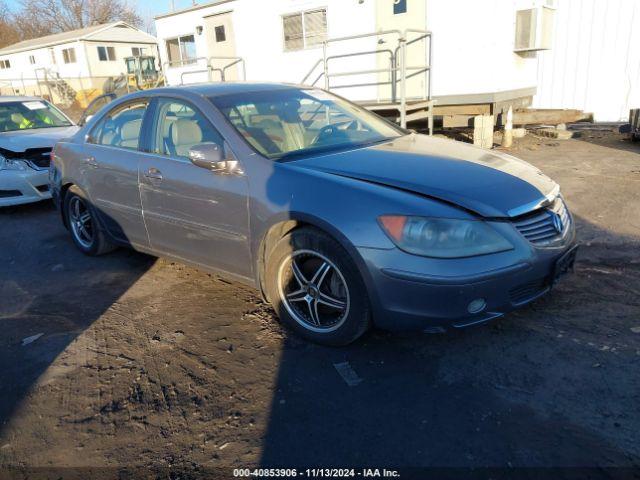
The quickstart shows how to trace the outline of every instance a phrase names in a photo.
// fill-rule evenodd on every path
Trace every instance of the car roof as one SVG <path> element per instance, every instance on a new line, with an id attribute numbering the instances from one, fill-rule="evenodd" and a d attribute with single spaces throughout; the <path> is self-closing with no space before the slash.
<path id="1" fill-rule="evenodd" d="M 176 92 L 183 91 L 192 92 L 203 96 L 210 97 L 220 96 L 243 93 L 280 90 L 291 90 L 305 88 L 296 84 L 273 83 L 235 82 L 210 82 L 167 87 L 162 87 L 145 91 L 146 94 L 166 94 L 172 91 Z"/>
<path id="2" fill-rule="evenodd" d="M 0 103 L 16 102 L 16 101 L 20 102 L 21 101 L 41 101 L 45 100 L 40 97 L 30 96 L 0 96 Z"/>

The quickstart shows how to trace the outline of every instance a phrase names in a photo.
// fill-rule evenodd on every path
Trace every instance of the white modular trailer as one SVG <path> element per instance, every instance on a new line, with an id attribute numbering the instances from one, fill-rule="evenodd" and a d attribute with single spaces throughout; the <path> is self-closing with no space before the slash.
<path id="1" fill-rule="evenodd" d="M 323 57 L 323 40 L 330 39 L 327 50 L 330 85 L 338 93 L 356 100 L 386 101 L 391 93 L 390 70 L 400 35 L 408 39 L 406 66 L 416 68 L 408 71 L 407 97 L 418 97 L 429 91 L 439 104 L 472 103 L 494 103 L 515 98 L 530 98 L 536 93 L 537 71 L 536 51 L 550 46 L 544 43 L 549 17 L 545 3 L 540 0 L 220 0 L 155 17 L 156 29 L 164 71 L 170 85 L 221 79 L 221 70 L 233 61 L 210 57 L 241 57 L 244 62 L 247 80 L 299 83 L 303 81 L 325 87 L 324 64 L 317 64 Z M 241 63 L 225 69 L 226 79 L 244 78 Z M 365 35 L 373 32 L 390 32 L 374 36 L 338 41 L 334 39 Z M 423 30 L 432 32 L 431 52 L 428 37 L 417 41 Z M 432 66 L 431 80 L 417 67 Z M 518 12 L 535 11 L 524 18 Z M 521 48 L 515 52 L 517 37 Z M 215 68 L 207 73 L 207 63 Z M 370 72 L 357 75 L 352 72 Z"/>
<path id="2" fill-rule="evenodd" d="M 627 121 L 630 109 L 640 107 L 640 2 L 636 0 L 557 0 L 555 26 L 553 30 L 553 49 L 538 56 L 538 93 L 534 100 L 534 106 L 544 108 L 565 108 L 582 110 L 593 113 L 596 121 Z"/>

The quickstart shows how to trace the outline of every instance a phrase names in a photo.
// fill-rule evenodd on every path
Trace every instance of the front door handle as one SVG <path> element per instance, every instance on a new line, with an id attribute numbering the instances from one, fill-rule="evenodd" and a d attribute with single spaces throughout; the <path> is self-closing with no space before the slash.
<path id="1" fill-rule="evenodd" d="M 154 167 L 148 169 L 144 175 L 147 179 L 158 181 L 162 181 L 163 178 L 161 172 L 156 168 L 152 168 Z"/>

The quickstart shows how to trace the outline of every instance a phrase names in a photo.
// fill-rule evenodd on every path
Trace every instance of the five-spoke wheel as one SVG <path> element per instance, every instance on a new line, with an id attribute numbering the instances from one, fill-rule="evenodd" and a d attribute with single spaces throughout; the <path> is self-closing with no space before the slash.
<path id="1" fill-rule="evenodd" d="M 328 345 L 345 345 L 355 340 L 365 332 L 370 323 L 369 302 L 365 286 L 359 271 L 352 257 L 338 242 L 320 230 L 304 227 L 293 231 L 284 236 L 273 248 L 269 255 L 265 275 L 268 296 L 282 320 L 300 335 L 315 342 Z"/>
<path id="2" fill-rule="evenodd" d="M 280 297 L 285 307 L 294 319 L 312 331 L 324 332 L 338 329 L 348 316 L 350 303 L 348 287 L 343 275 L 337 267 L 326 257 L 316 252 L 309 250 L 299 250 L 294 252 L 281 264 L 278 275 L 278 281 Z"/>
<path id="3" fill-rule="evenodd" d="M 76 241 L 86 248 L 90 248 L 93 242 L 93 237 L 94 227 L 92 221 L 91 214 L 84 200 L 78 196 L 74 196 L 70 199 L 68 208 L 69 218 L 69 225 Z"/>
<path id="4" fill-rule="evenodd" d="M 84 192 L 76 186 L 71 186 L 65 194 L 63 201 L 63 212 L 73 240 L 79 250 L 88 255 L 100 255 L 108 252 L 116 248 L 106 237 L 104 233 L 99 226 L 92 206 Z"/>

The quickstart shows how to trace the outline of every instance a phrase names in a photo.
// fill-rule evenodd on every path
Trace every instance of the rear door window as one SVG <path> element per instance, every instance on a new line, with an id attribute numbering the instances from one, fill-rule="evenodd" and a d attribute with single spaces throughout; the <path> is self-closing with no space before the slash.
<path id="1" fill-rule="evenodd" d="M 142 124 L 144 116 L 148 107 L 148 100 L 138 100 L 117 106 L 105 115 L 104 117 L 93 130 L 90 136 L 91 142 L 96 144 L 121 148 L 140 150 L 140 142 L 142 131 Z"/>

